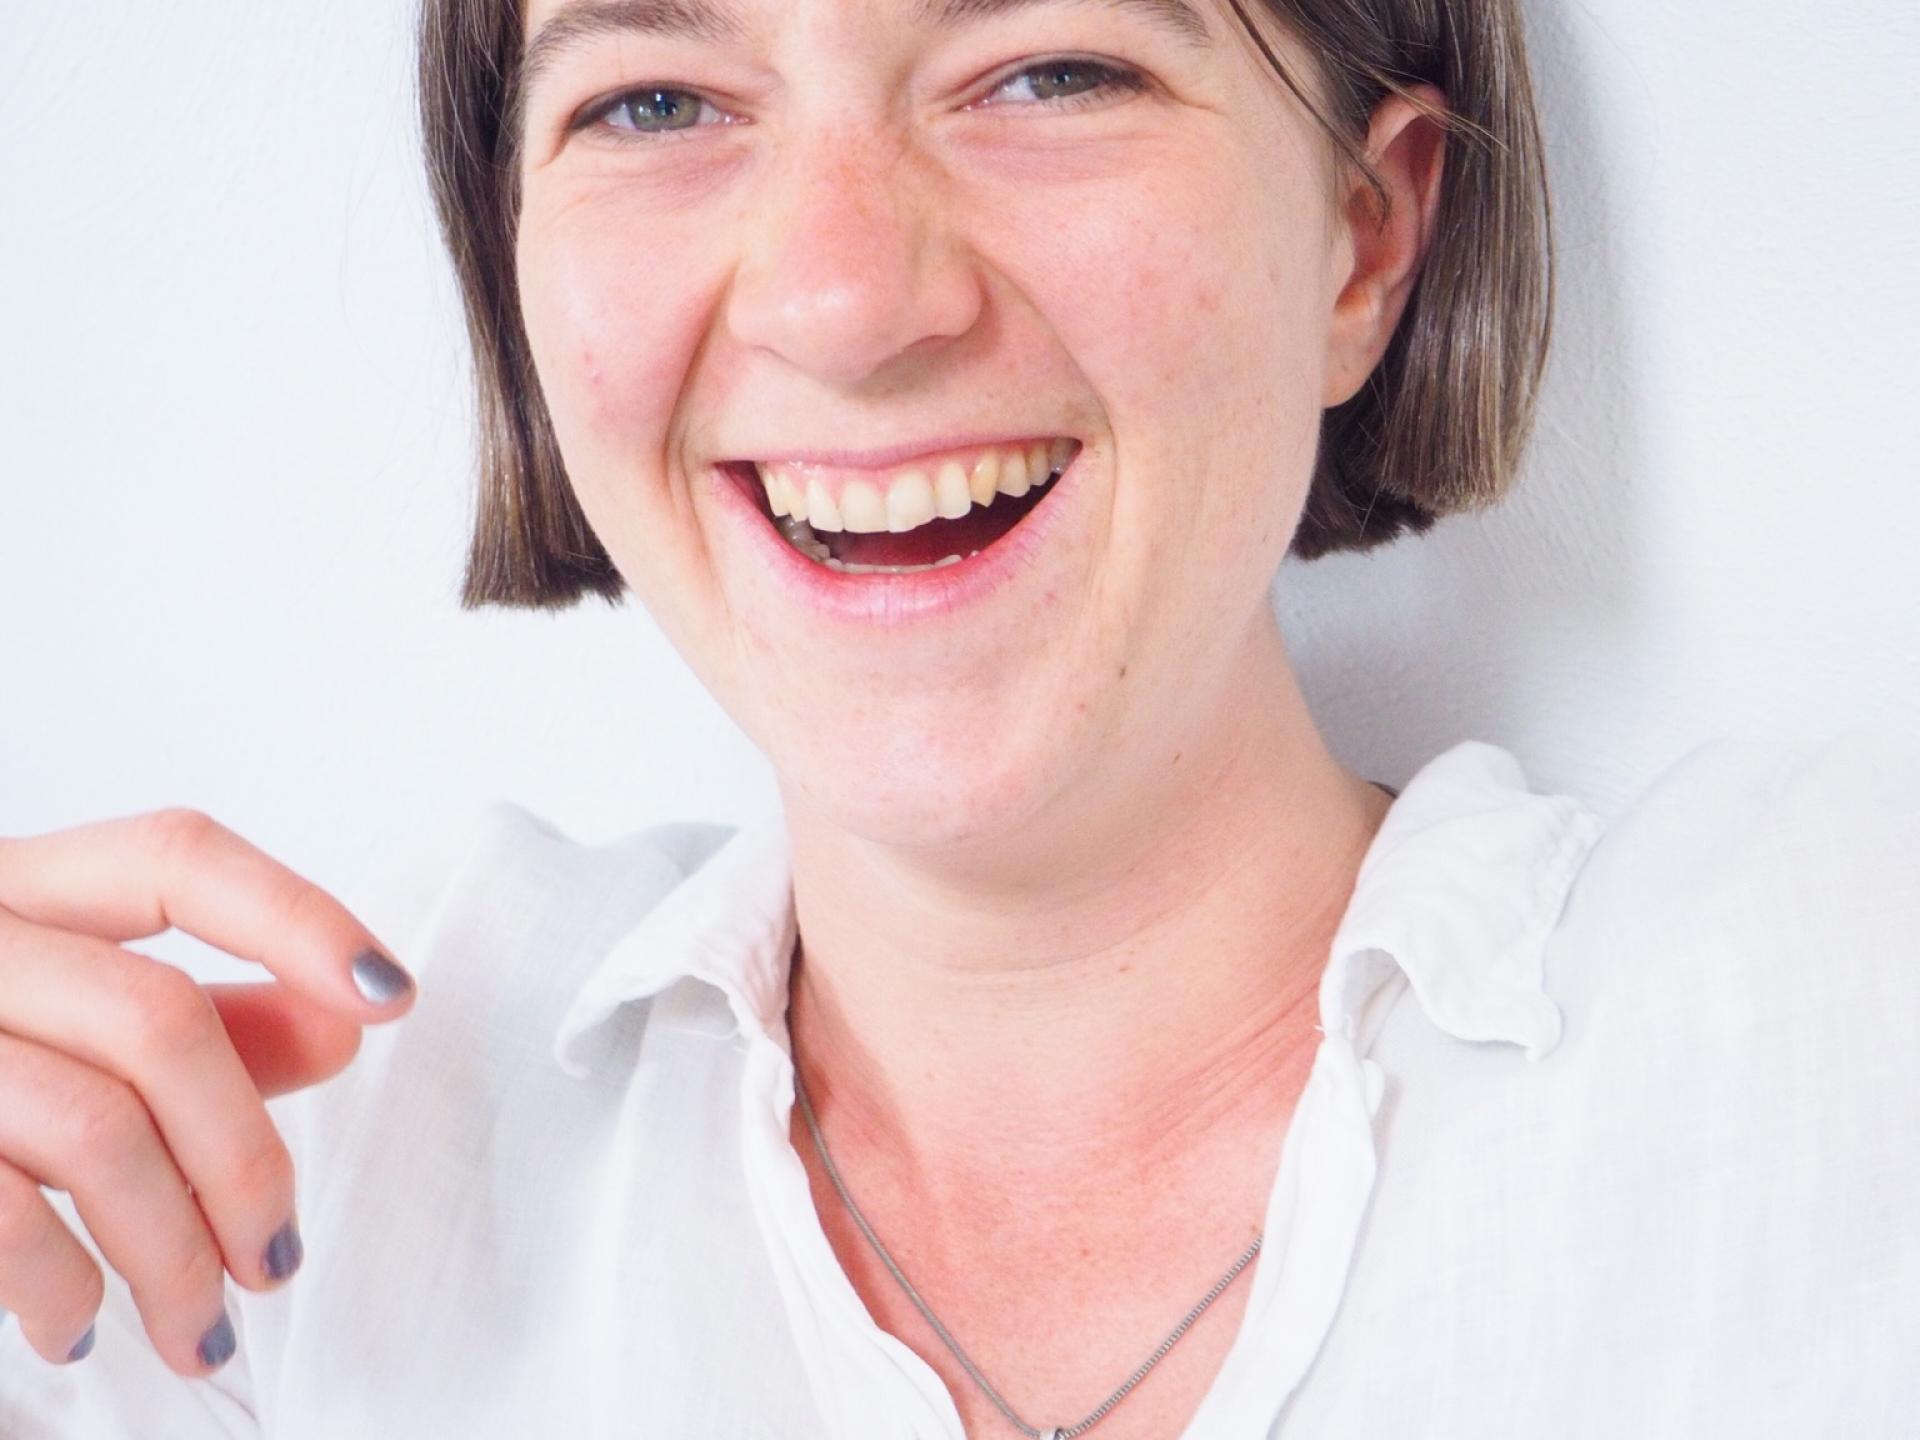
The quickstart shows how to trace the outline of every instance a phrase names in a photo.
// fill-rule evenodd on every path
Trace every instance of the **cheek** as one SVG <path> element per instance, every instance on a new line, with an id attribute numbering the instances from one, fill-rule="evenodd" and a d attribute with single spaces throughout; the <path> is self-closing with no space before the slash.
<path id="1" fill-rule="evenodd" d="M 1024 289 L 1102 404 L 1114 429 L 1122 481 L 1115 502 L 1124 509 L 1165 488 L 1207 480 L 1201 497 L 1186 497 L 1195 545 L 1233 533 L 1261 553 L 1247 562 L 1256 569 L 1282 540 L 1289 508 L 1304 500 L 1319 431 L 1319 373 L 1325 349 L 1325 317 L 1316 314 L 1324 260 L 1310 178 L 1275 177 L 1273 155 L 1243 157 L 1222 145 L 1111 178 L 1050 212 L 1050 226 L 1012 260 Z M 1161 543 L 1181 543 L 1157 517 L 1153 527 Z"/>
<path id="2" fill-rule="evenodd" d="M 602 453 L 616 450 L 628 464 L 663 459 L 681 390 L 706 324 L 715 283 L 698 246 L 679 243 L 652 218 L 620 213 L 624 207 L 602 203 L 576 205 L 542 214 L 530 210 L 521 223 L 519 251 L 522 313 L 537 371 L 563 454 L 577 479 L 585 479 Z"/>
<path id="3" fill-rule="evenodd" d="M 1123 446 L 1129 429 L 1152 429 L 1171 440 L 1215 449 L 1235 433 L 1262 432 L 1257 441 L 1270 448 L 1318 420 L 1316 380 L 1326 336 L 1315 320 L 1317 211 L 1289 207 L 1287 200 L 1217 162 L 1170 169 L 1153 183 L 1127 183 L 1054 210 L 1042 237 L 1024 237 L 1005 264 L 1106 406 Z"/>

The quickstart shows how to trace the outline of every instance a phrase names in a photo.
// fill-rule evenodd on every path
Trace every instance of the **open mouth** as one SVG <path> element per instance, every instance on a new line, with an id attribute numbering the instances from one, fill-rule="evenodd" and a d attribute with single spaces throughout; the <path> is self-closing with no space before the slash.
<path id="1" fill-rule="evenodd" d="M 921 458 L 889 470 L 848 470 L 795 462 L 728 461 L 722 466 L 794 549 L 824 567 L 848 573 L 908 573 L 961 563 L 998 542 L 1041 502 L 1082 446 L 1076 439 L 1057 437 L 973 447 Z"/>

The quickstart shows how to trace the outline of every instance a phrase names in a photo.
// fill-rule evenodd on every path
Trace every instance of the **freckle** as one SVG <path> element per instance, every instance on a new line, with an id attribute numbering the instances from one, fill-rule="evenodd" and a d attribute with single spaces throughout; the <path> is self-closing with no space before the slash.
<path id="1" fill-rule="evenodd" d="M 1127 672 L 1127 665 L 1123 663 L 1119 670 L 1119 678 L 1124 679 Z"/>
<path id="2" fill-rule="evenodd" d="M 1181 756 L 1181 752 L 1176 752 L 1172 758 L 1171 764 L 1176 766 Z"/>

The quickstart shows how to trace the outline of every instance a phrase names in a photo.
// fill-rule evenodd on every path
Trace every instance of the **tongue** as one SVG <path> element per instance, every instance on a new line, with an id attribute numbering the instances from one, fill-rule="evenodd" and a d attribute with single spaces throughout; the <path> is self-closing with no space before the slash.
<path id="1" fill-rule="evenodd" d="M 988 507 L 972 506 L 965 516 L 955 519 L 936 518 L 905 533 L 878 532 L 816 531 L 816 536 L 827 544 L 834 558 L 843 562 L 876 565 L 923 565 L 935 563 L 951 553 L 966 559 L 972 551 L 983 550 L 1009 532 L 1049 491 L 1052 485 L 1031 489 L 1021 498 L 999 493 Z"/>

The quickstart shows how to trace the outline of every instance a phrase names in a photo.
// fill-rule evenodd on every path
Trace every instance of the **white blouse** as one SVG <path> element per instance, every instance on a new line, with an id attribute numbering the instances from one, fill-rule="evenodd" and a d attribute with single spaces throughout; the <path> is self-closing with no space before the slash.
<path id="1" fill-rule="evenodd" d="M 1858 732 L 1820 743 L 1713 740 L 1673 764 L 1609 821 L 1575 798 L 1534 793 L 1508 750 L 1468 740 L 1433 758 L 1404 785 L 1365 857 L 1318 990 L 1323 1038 L 1282 1150 L 1241 1329 L 1184 1440 L 1344 1440 L 1348 1437 L 1915 1437 L 1920 1419 L 1920 747 Z M 114 1271 L 90 1358 L 53 1367 L 0 1324 L 0 1436 L 147 1440 L 594 1436 L 800 1440 L 962 1440 L 955 1405 L 932 1367 L 872 1321 L 827 1241 L 788 1128 L 794 1081 L 783 1015 L 794 924 L 785 833 L 777 813 L 741 829 L 687 822 L 581 845 L 518 806 L 497 804 L 406 930 L 375 927 L 422 980 L 411 1016 L 368 1031 L 359 1059 L 335 1081 L 269 1103 L 295 1153 L 306 1264 L 290 1285 L 265 1296 L 228 1286 L 240 1351 L 211 1381 L 186 1381 L 161 1366 Z"/>

